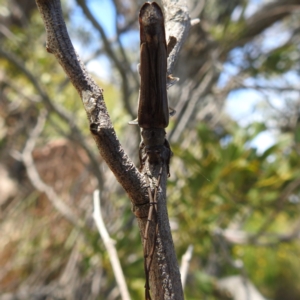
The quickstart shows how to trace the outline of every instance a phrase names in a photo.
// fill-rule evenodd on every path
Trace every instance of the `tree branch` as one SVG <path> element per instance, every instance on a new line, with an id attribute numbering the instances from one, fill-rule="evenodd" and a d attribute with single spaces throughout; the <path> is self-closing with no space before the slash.
<path id="1" fill-rule="evenodd" d="M 163 6 L 164 6 L 166 30 L 166 36 L 167 42 L 172 35 L 177 39 L 177 43 L 169 55 L 168 60 L 168 67 L 167 74 L 172 74 L 175 64 L 178 58 L 179 53 L 188 35 L 191 24 L 186 1 L 168 0 L 162 0 Z"/>
<path id="2" fill-rule="evenodd" d="M 46 45 L 47 51 L 55 55 L 56 58 L 63 68 L 82 99 L 90 124 L 90 128 L 100 153 L 135 205 L 145 204 L 148 203 L 145 180 L 135 167 L 133 163 L 124 152 L 117 138 L 114 130 L 103 98 L 102 89 L 98 87 L 86 70 L 76 53 L 70 40 L 63 17 L 60 2 L 59 0 L 37 0 L 37 4 L 44 21 L 47 34 L 47 41 Z M 143 207 L 145 217 L 148 209 Z M 137 215 L 140 208 L 136 208 Z"/>

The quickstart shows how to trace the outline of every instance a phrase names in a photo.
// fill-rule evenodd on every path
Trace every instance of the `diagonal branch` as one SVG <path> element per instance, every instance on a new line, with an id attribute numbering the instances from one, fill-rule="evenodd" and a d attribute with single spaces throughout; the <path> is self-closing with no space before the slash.
<path id="1" fill-rule="evenodd" d="M 276 22 L 293 13 L 300 10 L 299 0 L 279 0 L 277 1 L 271 1 L 265 5 L 252 16 L 245 21 L 247 26 L 243 34 L 241 42 L 236 42 L 236 46 L 241 46 L 239 45 L 244 44 L 255 36 L 259 34 L 264 30 L 269 27 Z"/>
<path id="2" fill-rule="evenodd" d="M 258 230 L 256 234 L 252 237 L 252 241 L 256 241 L 261 235 L 267 231 L 267 230 L 273 223 L 276 219 L 277 215 L 284 209 L 284 206 L 289 197 L 293 192 L 296 189 L 300 186 L 300 179 L 298 178 L 288 184 L 285 188 L 281 193 L 278 199 L 276 200 L 274 209 L 268 218 L 266 218 L 264 222 Z"/>
<path id="3" fill-rule="evenodd" d="M 82 99 L 90 124 L 90 128 L 100 153 L 116 177 L 128 194 L 134 204 L 143 204 L 148 203 L 145 180 L 135 167 L 133 163 L 124 152 L 117 138 L 110 119 L 103 97 L 102 90 L 95 82 L 87 72 L 84 66 L 77 55 L 70 40 L 63 17 L 61 7 L 59 0 L 37 0 L 37 4 L 45 24 L 47 35 L 47 41 L 46 45 L 47 51 L 55 55 L 56 58 L 63 68 Z M 145 210 L 144 214 L 146 215 L 147 208 L 143 207 Z M 137 213 L 139 209 L 137 206 Z"/>

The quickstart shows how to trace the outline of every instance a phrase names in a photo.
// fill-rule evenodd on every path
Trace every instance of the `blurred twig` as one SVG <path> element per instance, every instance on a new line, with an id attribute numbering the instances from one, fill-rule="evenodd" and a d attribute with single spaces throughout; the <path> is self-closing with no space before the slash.
<path id="1" fill-rule="evenodd" d="M 103 240 L 105 246 L 111 263 L 116 280 L 119 287 L 120 292 L 122 300 L 130 300 L 130 297 L 125 279 L 120 262 L 118 256 L 115 246 L 115 241 L 111 239 L 108 233 L 103 220 L 101 212 L 100 195 L 99 190 L 95 190 L 93 195 L 94 209 L 93 216 L 100 235 Z"/>
<path id="2" fill-rule="evenodd" d="M 275 204 L 275 208 L 269 216 L 269 217 L 265 219 L 264 223 L 262 224 L 260 228 L 257 232 L 252 238 L 253 239 L 250 240 L 255 241 L 273 224 L 275 220 L 277 215 L 284 209 L 284 205 L 293 191 L 300 186 L 300 178 L 298 178 L 287 185 L 285 189 L 282 192 Z"/>
<path id="3" fill-rule="evenodd" d="M 82 226 L 81 222 L 75 214 L 59 197 L 56 193 L 53 188 L 49 186 L 41 179 L 37 170 L 32 156 L 32 152 L 35 146 L 37 139 L 43 130 L 47 115 L 47 111 L 42 111 L 38 119 L 37 123 L 35 127 L 32 131 L 21 155 L 22 161 L 24 162 L 28 176 L 31 182 L 36 189 L 46 194 L 49 200 L 52 204 L 61 214 L 65 218 L 74 225 L 80 227 Z"/>
<path id="4" fill-rule="evenodd" d="M 189 245 L 187 250 L 183 256 L 182 255 L 182 260 L 180 269 L 181 277 L 182 287 L 184 291 L 187 276 L 189 267 L 193 252 L 193 245 Z"/>
<path id="5" fill-rule="evenodd" d="M 85 15 L 95 28 L 100 34 L 107 54 L 112 60 L 119 71 L 122 78 L 122 97 L 125 108 L 132 118 L 134 118 L 134 114 L 129 101 L 130 97 L 130 93 L 128 77 L 128 70 L 130 74 L 131 73 L 137 84 L 137 80 L 131 69 L 124 50 L 120 41 L 118 40 L 119 47 L 124 61 L 119 60 L 109 41 L 103 28 L 100 24 L 95 18 L 88 7 L 86 1 L 80 0 L 76 0 L 78 5 L 81 7 Z"/>
<path id="6" fill-rule="evenodd" d="M 81 146 L 86 152 L 91 162 L 94 167 L 93 169 L 94 173 L 97 178 L 100 189 L 103 185 L 103 176 L 101 171 L 98 165 L 98 161 L 96 157 L 90 147 L 86 141 L 86 138 L 82 134 L 80 130 L 76 125 L 76 121 L 71 113 L 58 104 L 53 102 L 50 97 L 41 85 L 38 79 L 38 76 L 34 76 L 31 71 L 27 68 L 24 63 L 13 54 L 6 51 L 0 45 L 0 56 L 5 58 L 23 73 L 35 88 L 48 110 L 55 113 L 63 120 L 68 124 L 71 131 L 71 135 L 73 140 Z"/>

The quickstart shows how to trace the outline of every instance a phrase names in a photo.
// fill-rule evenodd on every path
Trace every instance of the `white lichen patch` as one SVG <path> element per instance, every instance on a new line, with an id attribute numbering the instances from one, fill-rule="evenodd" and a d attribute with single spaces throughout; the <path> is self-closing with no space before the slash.
<path id="1" fill-rule="evenodd" d="M 90 113 L 95 109 L 96 105 L 96 99 L 93 94 L 90 90 L 85 90 L 87 91 L 82 91 L 82 97 L 83 103 L 87 112 Z"/>

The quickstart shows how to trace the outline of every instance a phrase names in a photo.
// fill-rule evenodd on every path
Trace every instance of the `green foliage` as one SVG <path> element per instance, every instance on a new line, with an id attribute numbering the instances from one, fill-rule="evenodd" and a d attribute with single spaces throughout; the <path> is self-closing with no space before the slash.
<path id="1" fill-rule="evenodd" d="M 292 44 L 286 44 L 281 47 L 276 48 L 268 53 L 264 58 L 263 56 L 259 67 L 256 71 L 257 74 L 265 74 L 266 76 L 279 75 L 283 73 L 287 72 L 294 68 L 295 65 L 298 61 L 298 56 L 296 47 Z"/>
<path id="2" fill-rule="evenodd" d="M 172 168 L 173 172 L 171 179 L 169 194 L 171 215 L 178 221 L 179 228 L 175 235 L 176 244 L 179 254 L 183 254 L 189 244 L 193 244 L 195 254 L 191 267 L 191 271 L 198 282 L 197 287 L 205 285 L 206 280 L 197 277 L 197 270 L 205 268 L 213 251 L 218 253 L 218 277 L 236 273 L 229 263 L 227 259 L 241 259 L 245 264 L 248 276 L 272 298 L 274 294 L 274 282 L 280 280 L 283 273 L 287 272 L 285 259 L 293 260 L 290 251 L 300 252 L 300 243 L 294 242 L 288 246 L 280 244 L 278 240 L 280 235 L 290 231 L 296 223 L 298 212 L 297 204 L 289 201 L 291 194 L 300 195 L 298 187 L 286 194 L 284 190 L 289 190 L 289 185 L 299 177 L 299 163 L 294 160 L 298 156 L 293 148 L 291 135 L 267 149 L 263 153 L 259 153 L 251 146 L 251 142 L 255 137 L 266 129 L 264 123 L 254 123 L 245 128 L 241 128 L 235 122 L 230 122 L 226 127 L 218 131 L 209 129 L 205 124 L 200 124 L 197 129 L 197 137 L 190 145 L 182 144 L 173 147 L 174 155 L 174 165 L 180 165 L 179 169 Z M 248 245 L 241 245 L 231 246 L 217 237 L 218 230 L 234 227 L 238 223 L 239 229 L 254 237 L 262 228 L 267 227 L 262 236 Z M 291 285 L 297 290 L 298 279 L 286 274 Z M 292 273 L 299 269 L 299 265 L 295 261 L 295 265 L 289 264 Z M 255 243 L 265 243 L 266 247 L 257 247 Z M 196 288 L 186 290 L 196 292 Z M 279 245 L 274 248 L 266 245 Z M 186 299 L 193 299 L 192 294 Z"/>

